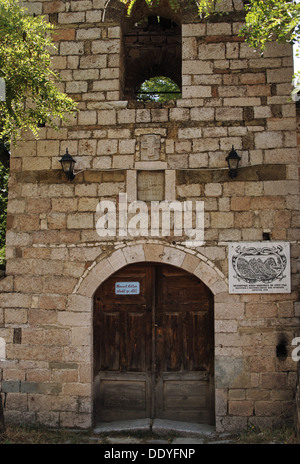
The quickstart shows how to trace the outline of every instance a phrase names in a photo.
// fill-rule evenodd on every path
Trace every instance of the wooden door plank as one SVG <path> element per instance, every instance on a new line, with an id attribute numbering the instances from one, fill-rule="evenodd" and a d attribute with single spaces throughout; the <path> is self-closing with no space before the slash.
<path id="1" fill-rule="evenodd" d="M 103 421 L 133 419 L 137 419 L 151 416 L 151 387 L 152 357 L 151 348 L 152 316 L 151 293 L 151 269 L 147 268 L 140 265 L 131 265 L 121 270 L 106 280 L 96 292 L 94 300 L 94 342 L 95 388 L 94 399 L 95 421 Z M 117 282 L 139 282 L 139 294 L 118 294 L 115 286 Z"/>
<path id="2" fill-rule="evenodd" d="M 214 339 L 213 316 L 213 297 L 205 285 L 196 278 L 181 270 L 166 265 L 159 268 L 157 274 L 157 309 L 156 321 L 157 325 L 156 334 L 157 359 L 156 386 L 156 417 L 165 419 L 207 422 L 211 423 L 214 419 L 213 382 L 213 361 Z M 200 378 L 196 376 L 200 373 Z"/>

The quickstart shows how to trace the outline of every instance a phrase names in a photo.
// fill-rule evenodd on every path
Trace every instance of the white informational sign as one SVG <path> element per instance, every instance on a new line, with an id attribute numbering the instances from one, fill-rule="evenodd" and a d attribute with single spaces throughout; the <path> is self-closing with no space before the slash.
<path id="1" fill-rule="evenodd" d="M 0 78 L 0 101 L 5 101 L 6 99 L 6 87 L 5 80 L 2 78 Z"/>
<path id="2" fill-rule="evenodd" d="M 116 282 L 115 285 L 115 294 L 118 295 L 130 295 L 139 294 L 140 292 L 140 283 L 138 282 Z"/>
<path id="3" fill-rule="evenodd" d="M 229 293 L 234 294 L 263 293 L 291 293 L 290 249 L 290 244 L 286 242 L 236 242 L 229 244 L 228 262 L 229 266 Z"/>

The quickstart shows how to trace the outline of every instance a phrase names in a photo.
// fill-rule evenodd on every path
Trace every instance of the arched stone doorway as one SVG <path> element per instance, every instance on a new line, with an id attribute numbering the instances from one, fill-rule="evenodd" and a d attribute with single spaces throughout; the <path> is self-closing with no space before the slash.
<path id="1" fill-rule="evenodd" d="M 163 263 L 140 262 L 125 266 L 106 279 L 99 287 L 94 295 L 94 422 L 144 418 L 148 417 L 214 424 L 214 320 L 213 295 L 206 285 L 194 275 L 180 268 Z"/>

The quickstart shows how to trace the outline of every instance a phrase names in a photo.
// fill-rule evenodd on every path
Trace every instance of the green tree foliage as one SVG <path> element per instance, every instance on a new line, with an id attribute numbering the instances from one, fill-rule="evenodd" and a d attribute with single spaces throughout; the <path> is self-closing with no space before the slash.
<path id="1" fill-rule="evenodd" d="M 30 129 L 36 136 L 41 125 L 47 123 L 50 127 L 58 129 L 58 120 L 65 120 L 68 114 L 76 110 L 77 104 L 69 97 L 60 91 L 56 84 L 60 77 L 51 68 L 51 54 L 55 48 L 51 36 L 53 26 L 42 18 L 28 15 L 25 9 L 20 7 L 17 0 L 0 0 L 0 77 L 5 83 L 5 99 L 1 98 L 0 105 L 0 265 L 4 263 L 5 245 L 6 217 L 8 166 L 9 152 L 7 147 L 12 143 L 16 143 L 23 129 Z"/>
<path id="2" fill-rule="evenodd" d="M 294 1 L 272 0 L 251 0 L 245 5 L 246 15 L 246 19 L 245 26 L 241 29 L 241 33 L 245 36 L 246 41 L 253 47 L 259 49 L 264 50 L 268 41 L 276 40 L 283 43 L 287 41 L 292 43 L 299 40 L 300 4 Z"/>
<path id="3" fill-rule="evenodd" d="M 191 2 L 194 1 L 198 6 L 198 11 L 200 15 L 205 17 L 213 13 L 214 13 L 216 4 L 222 0 L 190 0 Z M 119 0 L 126 5 L 128 17 L 129 15 L 130 17 L 133 7 L 138 0 Z M 179 9 L 180 5 L 180 0 L 169 0 L 170 7 L 175 11 Z M 159 5 L 160 0 L 145 0 L 145 1 L 149 8 L 153 8 Z"/>
<path id="4" fill-rule="evenodd" d="M 170 78 L 162 76 L 157 76 L 149 79 L 144 82 L 141 86 L 137 95 L 137 100 L 142 101 L 149 101 L 162 102 L 168 100 L 173 100 L 181 98 L 181 93 L 179 88 Z"/>
<path id="5" fill-rule="evenodd" d="M 240 34 L 245 37 L 245 39 L 249 45 L 263 52 L 268 42 L 275 40 L 280 43 L 284 43 L 288 42 L 292 44 L 299 44 L 300 32 L 299 28 L 300 20 L 300 4 L 298 1 L 268 0 L 250 0 L 245 6 L 246 13 L 245 26 L 241 28 Z M 299 79 L 300 81 L 300 72 L 294 74 L 294 89 L 292 93 L 295 94 L 299 92 L 300 88 Z M 297 49 L 296 55 L 299 54 Z"/>
<path id="6" fill-rule="evenodd" d="M 53 52 L 53 44 L 51 36 L 52 25 L 41 17 L 28 16 L 25 9 L 21 8 L 16 0 L 0 0 L 0 77 L 5 79 L 6 86 L 6 101 L 0 101 L 0 139 L 10 142 L 16 141 L 22 129 L 30 129 L 36 136 L 41 123 L 46 123 L 57 129 L 56 118 L 64 119 L 67 113 L 73 112 L 76 107 L 75 102 L 59 90 L 56 84 L 58 76 L 51 68 L 51 49 Z"/>

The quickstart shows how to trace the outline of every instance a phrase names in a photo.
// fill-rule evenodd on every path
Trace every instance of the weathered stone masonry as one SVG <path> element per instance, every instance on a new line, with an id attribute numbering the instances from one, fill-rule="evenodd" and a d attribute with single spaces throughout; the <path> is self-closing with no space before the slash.
<path id="1" fill-rule="evenodd" d="M 87 428 L 93 423 L 93 295 L 103 280 L 128 263 L 150 261 L 173 264 L 198 276 L 214 294 L 215 330 L 215 375 L 216 425 L 217 431 L 243 429 L 249 425 L 260 426 L 279 425 L 291 422 L 294 418 L 297 365 L 291 358 L 291 340 L 299 335 L 298 259 L 299 255 L 299 187 L 295 103 L 289 100 L 292 71 L 292 50 L 290 46 L 274 43 L 269 45 L 263 57 L 246 45 L 238 34 L 242 21 L 243 3 L 238 0 L 222 2 L 223 7 L 229 14 L 207 22 L 199 20 L 193 8 L 178 13 L 173 19 L 180 22 L 182 38 L 182 99 L 161 104 L 137 102 L 123 98 L 126 75 L 123 34 L 128 30 L 124 9 L 116 1 L 81 0 L 77 1 L 28 1 L 29 12 L 43 15 L 54 24 L 57 49 L 53 56 L 53 67 L 60 72 L 62 89 L 78 101 L 80 111 L 56 132 L 48 127 L 42 128 L 38 140 L 28 133 L 12 152 L 9 190 L 6 276 L 1 282 L 0 337 L 6 341 L 1 351 L 2 389 L 5 399 L 5 420 L 16 422 L 41 423 L 51 426 Z M 126 192 L 130 200 L 138 199 L 141 193 L 139 175 L 155 171 L 163 173 L 163 198 L 170 200 L 205 200 L 205 245 L 196 249 L 186 247 L 175 237 L 152 238 L 101 239 L 96 233 L 97 205 L 102 198 L 115 199 L 120 192 Z M 228 242 L 263 241 L 263 233 L 269 233 L 271 240 L 288 241 L 291 246 L 291 268 L 292 290 L 290 294 L 257 294 L 229 295 L 228 290 Z M 67 148 L 76 160 L 76 171 L 80 171 L 72 182 L 66 182 L 58 161 Z M 228 178 L 225 158 L 233 145 L 242 158 L 237 180 Z M 154 135 L 158 148 L 155 160 L 143 158 L 143 146 Z M 285 359 L 276 358 L 276 347 L 282 338 L 286 339 L 288 355 Z M 167 7 L 163 4 L 163 13 L 155 12 L 170 17 Z M 139 6 L 132 13 L 140 20 Z"/>

